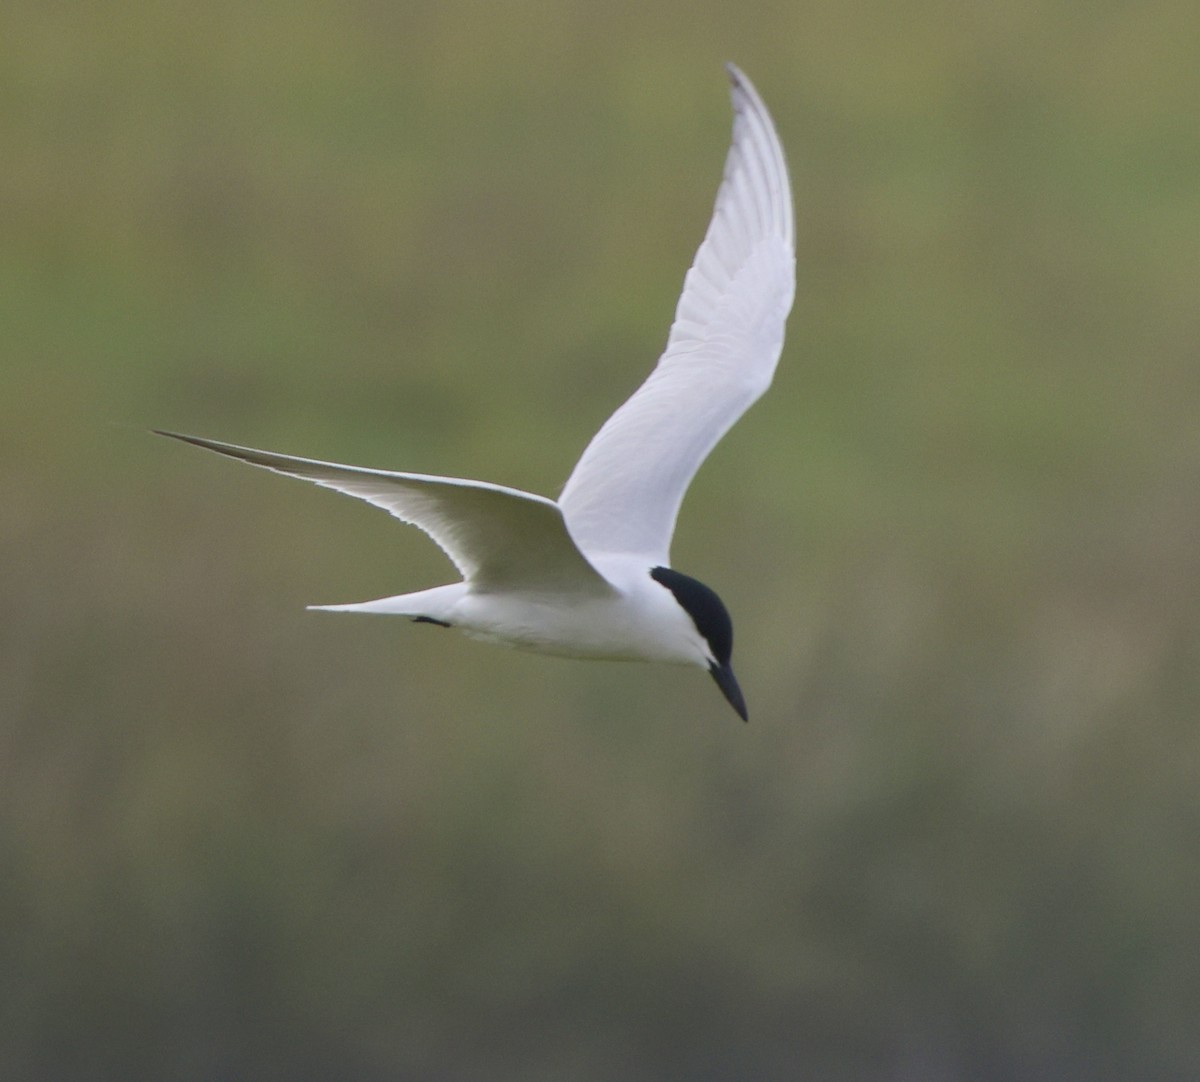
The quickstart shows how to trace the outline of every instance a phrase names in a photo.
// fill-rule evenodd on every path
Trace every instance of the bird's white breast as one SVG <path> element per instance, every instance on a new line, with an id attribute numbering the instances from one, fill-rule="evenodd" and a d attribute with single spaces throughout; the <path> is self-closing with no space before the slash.
<path id="1" fill-rule="evenodd" d="M 700 665 L 706 664 L 704 644 L 690 618 L 667 590 L 650 578 L 649 568 L 623 557 L 605 559 L 601 557 L 592 561 L 616 588 L 612 596 L 602 597 L 557 593 L 535 594 L 467 593 L 455 606 L 449 620 L 470 637 L 536 652 L 567 657 L 616 660 L 641 660 Z"/>

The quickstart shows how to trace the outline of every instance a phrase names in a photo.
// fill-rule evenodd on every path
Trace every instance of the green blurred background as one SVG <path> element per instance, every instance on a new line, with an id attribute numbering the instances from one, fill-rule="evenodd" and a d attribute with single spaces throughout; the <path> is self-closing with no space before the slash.
<path id="1" fill-rule="evenodd" d="M 4 1079 L 326 1080 L 1185 1079 L 1200 1077 L 1200 427 L 1200 132 L 1200 16 L 1191 0 L 1113 3 L 820 0 L 804 3 L 167 2 L 8 2 L 0 19 L 0 1056 Z M 447 581 L 450 568 L 429 542 L 370 508 L 147 436 L 156 425 L 309 456 L 488 479 L 554 495 L 590 434 L 653 364 L 711 206 L 729 133 L 723 59 L 743 65 L 772 109 L 793 166 L 801 283 L 777 383 L 703 469 L 682 513 L 674 562 L 717 588 L 732 609 L 752 724 L 743 727 L 701 672 L 526 657 L 406 623 L 305 613 L 304 603 L 350 601 Z"/>

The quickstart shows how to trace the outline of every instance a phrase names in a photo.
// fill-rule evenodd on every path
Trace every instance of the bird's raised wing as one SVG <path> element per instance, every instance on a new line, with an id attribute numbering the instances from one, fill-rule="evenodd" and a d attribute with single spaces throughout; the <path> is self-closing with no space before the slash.
<path id="1" fill-rule="evenodd" d="M 424 531 L 445 551 L 474 591 L 485 592 L 519 589 L 531 591 L 612 594 L 612 588 L 575 547 L 556 503 L 542 497 L 506 487 L 469 480 L 375 470 L 289 456 L 171 432 L 157 432 L 284 475 L 291 475 L 363 500 Z"/>
<path id="2" fill-rule="evenodd" d="M 782 347 L 785 321 L 792 305 L 795 281 L 794 230 L 790 185 L 782 149 L 770 118 L 754 87 L 736 67 L 728 65 L 734 114 L 732 142 L 708 231 L 688 272 L 664 354 L 647 380 L 606 422 L 587 447 L 558 500 L 572 536 L 584 553 L 636 553 L 668 565 L 670 542 L 681 501 L 691 479 L 713 446 L 770 384 Z"/>

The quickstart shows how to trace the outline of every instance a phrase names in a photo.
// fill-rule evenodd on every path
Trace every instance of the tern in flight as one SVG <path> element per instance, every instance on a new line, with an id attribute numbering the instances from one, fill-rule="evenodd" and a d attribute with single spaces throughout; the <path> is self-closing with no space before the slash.
<path id="1" fill-rule="evenodd" d="M 455 583 L 360 603 L 311 607 L 330 611 L 390 614 L 459 630 L 473 637 L 541 653 L 578 658 L 668 662 L 706 668 L 738 715 L 747 719 L 746 704 L 731 667 L 732 624 L 725 606 L 711 588 L 670 567 L 669 549 L 679 507 L 691 479 L 714 445 L 769 386 L 777 364 L 794 293 L 795 269 L 793 211 L 786 163 L 771 118 L 751 83 L 735 66 L 728 64 L 734 117 L 731 143 L 711 222 L 686 279 L 663 355 L 644 383 L 604 424 L 585 450 L 557 501 L 488 482 L 349 466 L 273 453 L 171 432 L 159 433 L 367 501 L 425 532 L 444 550 L 463 578 Z"/>

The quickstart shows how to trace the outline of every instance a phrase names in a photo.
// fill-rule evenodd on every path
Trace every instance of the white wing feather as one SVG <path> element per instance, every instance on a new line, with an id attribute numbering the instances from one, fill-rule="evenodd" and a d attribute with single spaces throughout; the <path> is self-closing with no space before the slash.
<path id="1" fill-rule="evenodd" d="M 691 479 L 714 445 L 770 384 L 782 347 L 785 321 L 792 305 L 795 285 L 794 224 L 789 180 L 783 152 L 768 112 L 751 84 L 735 66 L 728 65 L 734 114 L 732 142 L 709 228 L 686 278 L 665 351 L 649 378 L 610 418 L 591 441 L 565 485 L 559 503 L 572 537 L 584 553 L 632 553 L 668 565 L 670 543 L 680 504 Z"/>
<path id="2" fill-rule="evenodd" d="M 534 592 L 612 594 L 612 588 L 575 547 L 557 504 L 543 497 L 498 485 L 468 480 L 369 469 L 294 457 L 171 432 L 160 433 L 281 474 L 298 477 L 378 506 L 404 522 L 419 527 L 444 550 L 474 592 L 520 589 Z"/>

